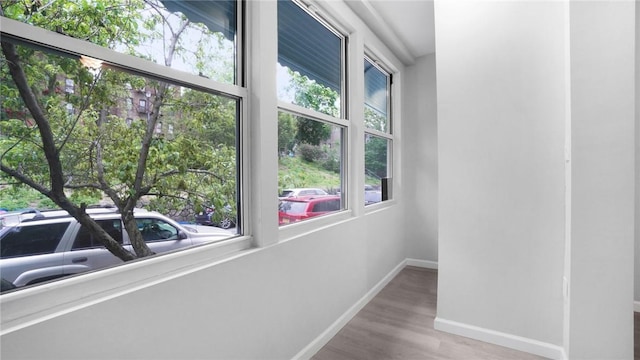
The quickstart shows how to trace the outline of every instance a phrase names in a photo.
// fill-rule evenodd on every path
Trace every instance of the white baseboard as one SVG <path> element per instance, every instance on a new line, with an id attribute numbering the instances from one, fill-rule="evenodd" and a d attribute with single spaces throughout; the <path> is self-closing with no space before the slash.
<path id="1" fill-rule="evenodd" d="M 518 350 L 552 359 L 563 360 L 567 358 L 563 347 L 523 337 L 482 328 L 436 317 L 433 327 L 438 330 Z M 321 334 L 291 359 L 296 360 L 306 360 L 312 357 L 325 345 L 371 300 L 406 266 L 413 266 L 434 269 L 438 269 L 438 263 L 433 261 L 413 259 L 405 259 L 399 264 Z M 634 308 L 640 307 L 640 302 L 635 302 Z"/>
<path id="2" fill-rule="evenodd" d="M 413 266 L 431 269 L 438 269 L 438 262 L 426 260 L 422 260 L 409 258 L 406 261 L 406 265 L 409 266 Z"/>
<path id="3" fill-rule="evenodd" d="M 552 359 L 563 360 L 567 358 L 563 347 L 531 339 L 466 324 L 448 320 L 436 317 L 433 327 L 437 330 L 446 332 L 502 346 Z"/>
<path id="4" fill-rule="evenodd" d="M 404 260 L 399 264 L 358 301 L 341 316 L 327 329 L 308 345 L 292 358 L 294 360 L 304 360 L 309 359 L 314 355 L 336 335 L 358 312 L 382 290 L 407 264 L 407 260 Z"/>
<path id="5" fill-rule="evenodd" d="M 634 301 L 634 312 L 640 312 L 640 301 Z"/>

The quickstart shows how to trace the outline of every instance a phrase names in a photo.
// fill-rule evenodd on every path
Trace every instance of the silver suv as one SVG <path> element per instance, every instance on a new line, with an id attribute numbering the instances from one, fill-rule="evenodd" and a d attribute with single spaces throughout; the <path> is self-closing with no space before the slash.
<path id="1" fill-rule="evenodd" d="M 107 250 L 92 234 L 65 211 L 54 210 L 52 211 L 32 211 L 2 216 L 0 227 L 0 274 L 4 285 L 10 283 L 17 287 L 33 284 L 57 278 L 119 264 L 121 260 Z M 193 225 L 182 225 L 161 214 L 140 209 L 135 209 L 134 214 L 143 237 L 152 251 L 159 253 L 204 243 L 225 239 L 235 235 L 229 231 L 213 227 Z M 117 241 L 124 245 L 127 250 L 133 251 L 127 234 L 122 224 L 120 215 L 115 208 L 87 208 L 87 213 Z"/>

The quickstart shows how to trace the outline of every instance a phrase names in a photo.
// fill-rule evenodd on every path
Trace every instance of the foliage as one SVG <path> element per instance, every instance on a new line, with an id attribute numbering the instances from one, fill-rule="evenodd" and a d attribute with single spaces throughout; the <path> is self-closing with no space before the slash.
<path id="1" fill-rule="evenodd" d="M 288 153 L 294 150 L 296 143 L 298 129 L 296 119 L 294 115 L 284 112 L 279 112 L 278 117 L 278 150 L 283 152 Z"/>
<path id="2" fill-rule="evenodd" d="M 379 179 L 387 176 L 387 154 L 388 140 L 380 137 L 372 136 L 368 136 L 365 146 L 365 170 L 376 175 Z"/>
<path id="3" fill-rule="evenodd" d="M 310 119 L 299 117 L 297 122 L 298 128 L 296 139 L 299 143 L 305 143 L 313 145 L 319 145 L 323 141 L 327 140 L 331 134 L 331 128 L 328 124 Z"/>
<path id="4" fill-rule="evenodd" d="M 302 160 L 307 162 L 319 164 L 323 169 L 340 174 L 340 155 L 338 151 L 325 145 L 320 146 L 303 143 L 298 146 L 297 150 Z"/>
<path id="5" fill-rule="evenodd" d="M 374 110 L 367 106 L 365 106 L 364 112 L 364 116 L 365 128 L 372 129 L 384 132 L 388 131 L 387 130 L 387 117 L 379 112 Z"/>
<path id="6" fill-rule="evenodd" d="M 292 91 L 294 95 L 294 104 L 307 108 L 338 118 L 340 117 L 340 113 L 339 104 L 340 94 L 336 91 L 317 82 L 299 73 L 288 70 L 292 80 L 289 85 L 289 91 Z M 297 117 L 297 130 L 296 139 L 298 143 L 307 143 L 313 145 L 318 145 L 329 138 L 331 134 L 331 129 L 329 125 L 322 122 L 302 117 Z"/>
<path id="7" fill-rule="evenodd" d="M 17 181 L 35 189 L 56 205 L 65 209 L 97 235 L 109 250 L 124 260 L 151 255 L 139 233 L 133 217 L 133 208 L 141 203 L 163 210 L 230 205 L 236 212 L 236 124 L 237 104 L 235 100 L 107 68 L 95 70 L 82 66 L 77 57 L 60 55 L 2 41 L 2 57 L 0 61 L 0 85 L 2 92 L 2 110 L 0 118 L 0 182 L 7 184 Z M 3 15 L 105 47 L 141 57 L 149 57 L 139 51 L 149 39 L 163 40 L 163 65 L 170 66 L 175 57 L 188 58 L 186 47 L 181 38 L 185 29 L 203 33 L 209 31 L 205 26 L 190 24 L 189 19 L 164 12 L 156 0 L 124 0 L 116 2 L 103 0 L 53 0 L 43 5 L 40 1 L 23 0 L 1 2 Z M 130 253 L 115 241 L 84 213 L 84 206 L 108 197 L 119 209 L 134 246 L 135 254 Z M 203 70 L 215 57 L 201 47 L 194 68 Z M 133 98 L 146 99 L 146 108 L 138 107 Z"/>
<path id="8" fill-rule="evenodd" d="M 323 150 L 324 150 L 324 159 L 321 166 L 325 169 L 339 174 L 341 169 L 341 157 L 338 149 L 334 148 L 329 148 L 325 146 Z"/>
<path id="9" fill-rule="evenodd" d="M 47 198 L 38 192 L 26 186 L 22 185 L 23 186 L 5 186 L 0 189 L 0 209 L 3 209 L 11 211 L 19 210 L 29 208 L 38 208 L 43 209 L 52 207 L 51 200 Z"/>
<path id="10" fill-rule="evenodd" d="M 314 80 L 310 79 L 306 76 L 294 71 L 289 70 L 289 74 L 291 78 L 288 90 L 294 93 L 294 104 L 323 113 L 330 116 L 340 118 L 340 110 L 339 106 L 340 94 L 335 90 L 318 83 Z"/>
<path id="11" fill-rule="evenodd" d="M 316 145 L 312 145 L 305 143 L 303 143 L 298 146 L 297 150 L 304 161 L 311 162 L 321 162 L 324 158 L 325 154 L 321 147 Z"/>
<path id="12" fill-rule="evenodd" d="M 332 189 L 341 189 L 341 179 L 339 173 L 328 171 L 318 164 L 314 163 L 309 163 L 298 157 L 286 157 L 280 159 L 279 164 L 278 175 L 279 183 L 278 181 L 279 191 L 286 188 L 309 187 L 315 187 L 324 189 L 329 191 Z"/>

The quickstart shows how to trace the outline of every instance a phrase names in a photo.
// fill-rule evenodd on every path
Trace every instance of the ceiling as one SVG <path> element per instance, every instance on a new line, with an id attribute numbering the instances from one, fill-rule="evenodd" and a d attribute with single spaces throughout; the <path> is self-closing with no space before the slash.
<path id="1" fill-rule="evenodd" d="M 405 65 L 410 65 L 414 63 L 416 58 L 435 52 L 434 10 L 433 5 L 433 0 L 346 0 L 347 5 L 354 10 L 379 38 L 384 41 Z"/>

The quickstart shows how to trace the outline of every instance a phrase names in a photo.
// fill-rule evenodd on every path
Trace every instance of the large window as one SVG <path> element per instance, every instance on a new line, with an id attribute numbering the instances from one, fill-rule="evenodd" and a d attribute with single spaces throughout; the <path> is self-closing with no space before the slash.
<path id="1" fill-rule="evenodd" d="M 391 124 L 391 75 L 369 58 L 365 56 L 364 65 L 364 74 L 365 104 L 364 108 L 365 132 L 365 197 L 365 206 L 389 199 L 390 194 L 391 158 L 392 141 Z"/>
<path id="2" fill-rule="evenodd" d="M 309 13 L 305 7 L 293 1 L 278 1 L 278 98 L 280 102 L 278 129 L 279 177 L 279 197 L 281 201 L 279 212 L 279 224 L 284 225 L 344 209 L 344 165 L 345 134 L 349 125 L 345 119 L 344 98 L 345 38 L 322 19 Z M 321 198 L 325 198 L 320 204 L 314 205 Z M 315 212 L 314 207 L 325 210 Z"/>
<path id="3" fill-rule="evenodd" d="M 0 104 L 0 195 L 3 211 L 22 211 L 26 208 L 63 208 L 73 214 L 86 212 L 92 205 L 112 205 L 121 215 L 124 227 L 110 233 L 93 220 L 83 220 L 83 244 L 103 244 L 114 256 L 126 261 L 166 250 L 147 245 L 150 228 L 172 235 L 168 238 L 185 246 L 193 236 L 217 241 L 241 233 L 239 214 L 239 144 L 241 108 L 245 97 L 239 65 L 238 4 L 234 1 L 96 1 L 54 0 L 47 2 L 35 2 L 27 9 L 22 2 L 3 2 L 2 53 L 0 59 L 0 85 L 2 89 Z M 132 214 L 134 207 L 160 212 L 167 219 L 146 228 L 139 227 Z M 207 211 L 208 225 L 196 230 L 198 214 Z M 122 245 L 122 229 L 126 232 L 131 247 Z M 218 229 L 223 222 L 227 230 Z"/>

